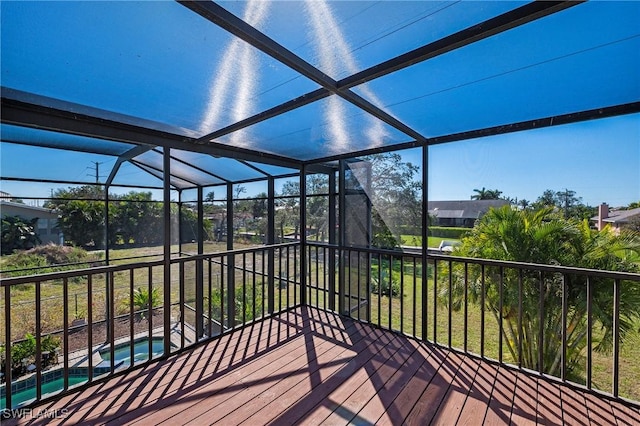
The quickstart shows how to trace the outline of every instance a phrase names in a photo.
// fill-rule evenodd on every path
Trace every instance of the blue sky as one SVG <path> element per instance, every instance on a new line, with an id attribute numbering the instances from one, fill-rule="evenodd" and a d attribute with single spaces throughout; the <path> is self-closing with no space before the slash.
<path id="1" fill-rule="evenodd" d="M 504 195 L 534 201 L 545 189 L 560 190 L 568 189 L 576 191 L 586 204 L 595 205 L 606 202 L 613 206 L 627 205 L 634 201 L 640 201 L 640 115 L 632 115 L 509 134 L 452 144 L 446 144 L 432 147 L 430 151 L 430 185 L 429 198 L 434 199 L 468 199 L 474 188 L 500 189 Z"/>
<path id="2" fill-rule="evenodd" d="M 229 124 L 317 88 L 316 84 L 263 54 L 247 48 L 225 32 L 174 2 L 2 2 L 2 85 L 149 120 L 164 121 L 186 135 L 197 135 Z M 640 32 L 637 26 L 640 4 L 632 2 L 595 3 L 588 3 L 356 87 L 354 91 L 428 137 L 639 100 Z M 468 199 L 474 188 L 498 189 L 508 196 L 534 200 L 546 189 L 572 189 L 588 204 L 624 205 L 640 199 L 640 117 L 633 115 L 433 147 L 430 151 L 430 199 Z M 523 4 L 512 2 L 316 2 L 312 4 L 284 2 L 262 3 L 229 2 L 222 5 L 258 27 L 290 50 L 337 79 Z M 248 140 L 257 147 L 291 153 L 308 148 L 307 155 L 327 155 L 346 150 L 372 148 L 375 144 L 407 141 L 404 135 L 371 117 L 355 114 L 351 105 L 335 97 L 227 136 L 222 142 L 252 148 Z M 64 158 L 46 150 L 34 155 L 29 148 L 3 144 L 1 166 L 4 177 L 27 171 L 43 179 L 90 180 L 92 161 L 100 162 L 104 177 L 115 159 L 95 155 L 67 153 Z M 1 182 L 2 190 L 25 196 L 47 196 L 53 186 Z M 121 171 L 122 180 L 146 184 L 159 184 L 132 166 Z M 420 163 L 419 153 L 406 152 L 406 160 Z M 264 191 L 263 186 L 250 186 L 248 193 Z M 292 12 L 305 19 L 289 19 Z"/>

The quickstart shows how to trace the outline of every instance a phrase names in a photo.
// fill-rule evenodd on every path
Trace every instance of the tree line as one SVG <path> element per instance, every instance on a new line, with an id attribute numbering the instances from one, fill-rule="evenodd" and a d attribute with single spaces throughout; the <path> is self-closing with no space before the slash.
<path id="1" fill-rule="evenodd" d="M 162 202 L 153 201 L 151 192 L 140 192 L 132 191 L 123 195 L 109 194 L 108 217 L 105 214 L 105 187 L 90 185 L 85 186 L 60 189 L 54 192 L 51 200 L 46 202 L 44 206 L 58 213 L 58 227 L 62 232 L 67 242 L 80 247 L 97 249 L 104 248 L 106 223 L 106 218 L 108 218 L 108 232 L 107 239 L 110 247 L 148 246 L 162 244 L 163 240 L 164 207 Z M 184 208 L 182 212 L 182 229 L 183 241 L 190 241 L 196 238 L 197 216 L 192 210 Z M 172 203 L 171 208 L 172 227 L 178 227 L 178 205 Z"/>

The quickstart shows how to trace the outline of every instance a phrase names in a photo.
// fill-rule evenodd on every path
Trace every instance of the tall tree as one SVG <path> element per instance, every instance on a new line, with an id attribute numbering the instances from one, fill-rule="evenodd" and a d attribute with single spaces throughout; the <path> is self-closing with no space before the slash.
<path id="1" fill-rule="evenodd" d="M 572 218 L 578 219 L 580 220 L 589 218 L 596 214 L 596 208 L 586 205 L 582 202 L 582 198 L 577 196 L 576 192 L 565 188 L 564 190 L 559 191 L 555 191 L 548 189 L 541 194 L 533 205 L 534 209 L 539 209 L 547 207 L 553 207 L 562 212 L 565 219 Z"/>
<path id="2" fill-rule="evenodd" d="M 531 203 L 527 200 L 523 198 L 524 199 L 522 199 L 518 201 L 518 205 L 524 210 L 527 210 L 529 207 Z"/>
<path id="3" fill-rule="evenodd" d="M 276 225 L 279 229 L 280 238 L 283 240 L 286 234 L 284 229 L 291 226 L 294 230 L 294 239 L 298 239 L 300 226 L 300 216 L 299 212 L 300 206 L 300 202 L 299 198 L 300 192 L 300 187 L 299 182 L 292 181 L 288 181 L 283 185 L 281 197 L 277 200 Z"/>
<path id="4" fill-rule="evenodd" d="M 488 190 L 484 187 L 481 189 L 476 189 L 472 190 L 477 194 L 472 195 L 471 198 L 473 200 L 494 200 L 499 199 L 502 193 L 499 189 Z"/>
<path id="5" fill-rule="evenodd" d="M 587 221 L 565 220 L 550 208 L 517 211 L 505 206 L 499 209 L 491 209 L 479 222 L 454 253 L 461 256 L 516 261 L 541 264 L 552 264 L 618 271 L 636 272 L 639 268 L 629 257 L 631 253 L 640 253 L 640 240 L 633 233 L 617 235 L 608 228 L 600 232 L 590 229 Z M 469 284 L 467 288 L 472 300 L 478 303 L 484 299 L 484 308 L 491 312 L 498 323 L 502 316 L 504 340 L 514 360 L 518 361 L 519 323 L 519 287 L 521 282 L 524 296 L 522 300 L 522 333 L 523 355 L 521 361 L 524 367 L 555 375 L 559 373 L 562 348 L 561 336 L 562 326 L 562 305 L 561 301 L 562 275 L 548 273 L 540 275 L 534 271 L 523 270 L 521 276 L 516 269 L 487 267 L 485 271 L 484 296 L 482 296 L 482 275 L 476 267 L 468 270 Z M 572 378 L 579 378 L 586 341 L 586 284 L 583 276 L 566 274 L 568 312 L 567 325 L 567 366 Z M 592 277 L 594 322 L 600 324 L 604 333 L 595 350 L 605 351 L 611 348 L 613 329 L 611 314 L 613 305 L 611 280 Z M 640 289 L 636 286 L 622 285 L 620 333 L 623 339 L 640 315 Z M 464 271 L 457 271 L 454 291 L 455 307 L 459 308 L 464 294 Z M 544 301 L 543 320 L 540 324 L 539 298 Z M 538 350 L 543 347 L 543 365 L 538 365 Z M 539 340 L 538 330 L 543 327 L 543 341 Z M 502 302 L 499 288 L 502 282 Z"/>
<path id="6" fill-rule="evenodd" d="M 373 209 L 372 218 L 373 245 L 379 247 L 396 247 L 401 244 L 401 234 L 409 230 L 413 233 L 417 229 L 416 225 L 422 223 L 421 191 L 423 183 L 415 178 L 419 171 L 418 167 L 410 162 L 405 162 L 399 153 L 387 153 L 369 156 L 364 158 L 371 163 L 371 194 L 369 194 Z"/>
<path id="7" fill-rule="evenodd" d="M 92 246 L 96 248 L 104 248 L 104 228 L 105 224 L 104 203 L 105 194 L 104 187 L 95 185 L 85 185 L 78 187 L 71 187 L 67 189 L 59 189 L 54 192 L 51 200 L 45 203 L 45 207 L 55 210 L 59 215 L 58 226 L 65 236 L 65 240 L 79 246 Z M 109 196 L 113 199 L 117 197 Z"/>

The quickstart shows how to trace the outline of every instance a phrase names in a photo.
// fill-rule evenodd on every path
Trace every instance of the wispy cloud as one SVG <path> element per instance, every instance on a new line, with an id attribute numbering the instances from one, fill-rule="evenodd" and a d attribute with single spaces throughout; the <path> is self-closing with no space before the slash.
<path id="1" fill-rule="evenodd" d="M 309 16 L 315 40 L 317 44 L 320 64 L 320 68 L 329 75 L 336 76 L 344 69 L 350 74 L 357 73 L 360 69 L 345 36 L 337 22 L 331 8 L 326 0 L 317 0 L 306 3 L 306 9 Z M 330 98 L 325 112 L 329 125 L 332 145 L 330 149 L 334 152 L 341 152 L 352 147 L 351 142 L 363 142 L 361 141 L 350 141 L 344 105 L 339 99 Z M 373 117 L 368 117 L 369 124 L 363 132 L 367 143 L 367 147 L 376 147 L 382 145 L 388 134 L 382 122 Z M 363 94 L 372 102 L 377 105 L 382 105 L 381 100 L 364 84 L 360 88 Z"/>
<path id="2" fill-rule="evenodd" d="M 208 103 L 200 127 L 201 133 L 208 133 L 227 124 L 222 121 L 225 109 L 229 109 L 229 122 L 236 122 L 248 117 L 256 111 L 255 97 L 259 80 L 257 50 L 247 43 L 234 37 L 230 42 L 220 60 L 218 66 L 213 73 L 209 89 Z M 247 3 L 243 20 L 254 27 L 259 27 L 268 15 L 270 1 L 251 0 Z M 230 134 L 230 143 L 236 146 L 249 146 L 248 130 L 244 129 Z"/>

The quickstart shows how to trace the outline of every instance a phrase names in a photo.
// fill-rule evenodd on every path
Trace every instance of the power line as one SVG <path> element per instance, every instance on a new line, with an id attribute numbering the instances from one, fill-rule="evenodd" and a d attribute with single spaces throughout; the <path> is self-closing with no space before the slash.
<path id="1" fill-rule="evenodd" d="M 95 177 L 96 183 L 99 183 L 99 178 L 101 177 L 99 174 L 99 166 L 100 164 L 104 164 L 104 162 L 100 162 L 92 161 L 92 162 L 94 165 L 94 167 L 87 167 L 88 169 L 95 170 Z M 92 176 L 91 174 L 87 174 L 87 176 Z"/>

